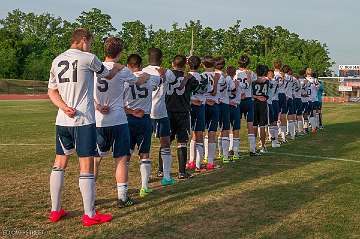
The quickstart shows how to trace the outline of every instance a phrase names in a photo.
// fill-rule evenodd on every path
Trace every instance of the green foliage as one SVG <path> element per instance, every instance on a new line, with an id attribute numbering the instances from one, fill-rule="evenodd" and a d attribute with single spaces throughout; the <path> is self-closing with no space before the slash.
<path id="1" fill-rule="evenodd" d="M 327 75 L 331 73 L 330 68 L 334 63 L 329 56 L 327 45 L 315 40 L 309 40 L 301 39 L 298 35 L 278 26 L 274 28 L 265 27 L 260 25 L 249 28 L 241 28 L 241 21 L 237 20 L 235 24 L 226 29 L 214 29 L 202 25 L 199 20 L 195 21 L 191 20 L 182 27 L 175 22 L 169 30 L 161 29 L 154 30 L 152 25 L 146 26 L 140 20 L 122 23 L 121 30 L 117 33 L 111 22 L 111 16 L 104 13 L 96 7 L 88 11 L 83 11 L 79 17 L 72 23 L 47 13 L 37 15 L 33 13 L 26 13 L 17 9 L 9 12 L 7 17 L 0 20 L 0 77 L 7 78 L 19 78 L 47 80 L 52 59 L 68 48 L 72 31 L 77 27 L 83 27 L 89 29 L 94 35 L 92 50 L 98 57 L 103 58 L 103 38 L 112 35 L 116 35 L 121 37 L 126 45 L 121 60 L 124 64 L 128 55 L 135 52 L 142 56 L 145 64 L 147 63 L 146 55 L 148 47 L 157 47 L 162 49 L 164 54 L 163 66 L 170 67 L 172 58 L 177 54 L 189 55 L 191 47 L 191 41 L 192 31 L 194 35 L 194 54 L 201 56 L 208 55 L 224 56 L 227 61 L 227 65 L 236 65 L 240 54 L 248 54 L 252 61 L 250 66 L 254 69 L 258 63 L 263 63 L 271 66 L 274 59 L 279 59 L 293 67 L 295 72 L 305 67 L 311 67 L 321 75 Z"/>

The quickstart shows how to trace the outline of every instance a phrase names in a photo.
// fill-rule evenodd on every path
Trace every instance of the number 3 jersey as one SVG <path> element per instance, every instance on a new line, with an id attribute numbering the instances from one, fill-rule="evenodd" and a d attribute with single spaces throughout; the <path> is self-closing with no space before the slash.
<path id="1" fill-rule="evenodd" d="M 140 109 L 144 111 L 144 114 L 149 114 L 151 113 L 152 105 L 152 92 L 158 89 L 160 86 L 162 82 L 160 76 L 156 76 L 152 75 L 150 77 L 144 84 L 140 85 L 125 83 L 124 101 L 124 105 L 125 107 L 133 110 Z M 134 72 L 134 76 L 139 76 L 144 73 L 141 71 Z"/>
<path id="2" fill-rule="evenodd" d="M 69 49 L 54 59 L 51 67 L 48 88 L 51 89 L 57 89 L 62 99 L 68 106 L 76 109 L 76 114 L 74 118 L 69 117 L 59 108 L 56 120 L 56 125 L 63 126 L 81 126 L 95 123 L 94 91 L 94 72 L 100 77 L 104 77 L 109 74 L 109 70 L 105 68 L 101 61 L 93 54 L 75 49 Z"/>
<path id="3" fill-rule="evenodd" d="M 96 77 L 94 91 L 95 102 L 103 106 L 109 106 L 109 114 L 103 114 L 97 110 L 95 111 L 96 125 L 98 127 L 105 127 L 118 125 L 127 123 L 127 118 L 123 108 L 124 104 L 123 98 L 124 92 L 124 83 L 127 83 L 133 85 L 138 78 L 126 67 L 119 72 L 110 80 L 104 79 L 106 78 Z M 113 62 L 103 62 L 104 66 L 108 69 L 112 69 L 114 64 Z"/>

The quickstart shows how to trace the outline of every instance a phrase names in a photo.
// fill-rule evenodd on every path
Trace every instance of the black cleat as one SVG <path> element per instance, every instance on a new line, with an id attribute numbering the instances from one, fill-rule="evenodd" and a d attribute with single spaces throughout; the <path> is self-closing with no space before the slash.
<path id="1" fill-rule="evenodd" d="M 193 175 L 188 173 L 179 173 L 178 178 L 178 179 L 183 180 L 188 179 L 193 177 Z"/>
<path id="2" fill-rule="evenodd" d="M 257 152 L 251 152 L 249 153 L 250 157 L 256 157 L 261 156 L 261 154 Z"/>
<path id="3" fill-rule="evenodd" d="M 135 203 L 135 201 L 129 197 L 128 196 L 126 201 L 121 201 L 123 200 L 119 199 L 117 204 L 118 208 L 123 208 L 133 206 Z"/>
<path id="4" fill-rule="evenodd" d="M 160 178 L 162 178 L 164 176 L 162 171 L 158 171 L 157 173 L 157 177 Z"/>

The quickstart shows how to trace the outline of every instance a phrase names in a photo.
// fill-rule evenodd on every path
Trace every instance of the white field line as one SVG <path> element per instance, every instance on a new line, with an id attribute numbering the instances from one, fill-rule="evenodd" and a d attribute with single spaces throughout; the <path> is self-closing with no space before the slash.
<path id="1" fill-rule="evenodd" d="M 269 150 L 268 154 L 282 155 L 307 158 L 317 159 L 321 159 L 338 161 L 351 162 L 360 163 L 360 159 L 359 161 L 355 160 L 341 158 L 331 157 L 321 156 L 307 155 L 299 154 L 287 153 L 270 151 Z M 0 144 L 0 146 L 55 146 L 55 144 L 34 144 L 20 143 L 16 144 Z M 156 145 L 157 146 L 152 146 L 152 148 L 160 148 L 160 146 Z M 176 146 L 172 146 L 172 148 L 176 148 Z M 244 149 L 242 146 L 241 149 Z"/>

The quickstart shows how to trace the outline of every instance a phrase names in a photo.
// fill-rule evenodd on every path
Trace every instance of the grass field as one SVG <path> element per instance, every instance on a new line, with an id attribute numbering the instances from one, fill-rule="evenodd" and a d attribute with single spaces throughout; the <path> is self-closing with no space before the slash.
<path id="1" fill-rule="evenodd" d="M 78 165 L 75 157 L 71 160 L 65 175 L 65 189 L 63 195 L 63 207 L 72 213 L 69 217 L 55 224 L 50 224 L 47 219 L 50 208 L 48 181 L 54 155 L 54 124 L 56 109 L 47 101 L 0 101 L 0 174 L 2 180 L 0 194 L 0 237 L 27 238 L 31 236 L 41 238 L 360 238 L 360 105 L 342 104 L 326 104 L 324 108 L 325 130 L 314 136 L 305 136 L 258 159 L 245 157 L 239 162 L 229 165 L 209 174 L 199 175 L 192 179 L 168 188 L 161 188 L 157 179 L 151 185 L 158 190 L 146 199 L 139 199 L 135 191 L 139 186 L 140 180 L 137 160 L 132 160 L 130 168 L 130 191 L 139 202 L 136 206 L 119 210 L 116 206 L 116 192 L 114 188 L 113 161 L 109 158 L 103 161 L 100 178 L 97 183 L 98 207 L 102 212 L 111 212 L 115 219 L 110 223 L 85 229 L 79 222 L 83 211 L 78 184 Z M 247 154 L 247 142 L 244 129 L 242 129 L 242 151 Z M 154 140 L 152 158 L 156 159 L 158 143 Z"/>

